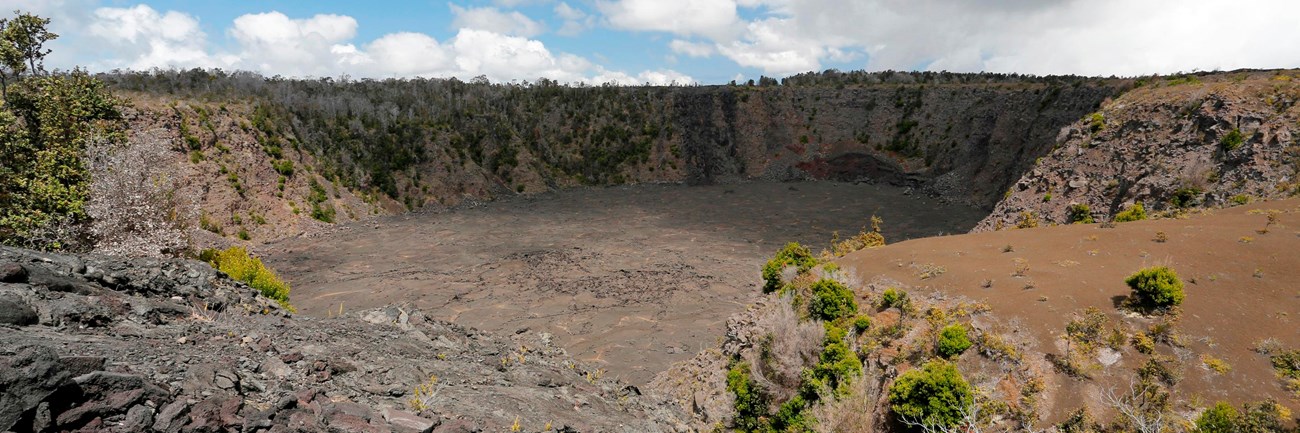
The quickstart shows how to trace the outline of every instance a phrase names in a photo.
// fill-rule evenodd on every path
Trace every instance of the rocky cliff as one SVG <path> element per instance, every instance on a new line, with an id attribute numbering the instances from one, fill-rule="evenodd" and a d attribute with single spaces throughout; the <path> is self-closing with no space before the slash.
<path id="1" fill-rule="evenodd" d="M 1297 71 L 1244 71 L 1142 80 L 1141 86 L 1105 104 L 1099 111 L 1062 129 L 1053 148 L 1005 192 L 1005 197 L 975 231 L 1014 227 L 1023 221 L 1038 220 L 1043 224 L 1071 222 L 1070 206 L 1084 205 L 1095 221 L 1105 221 L 1140 202 L 1148 212 L 1175 213 L 1184 209 L 1242 204 L 1258 199 L 1287 197 L 1300 193 L 1300 136 L 1297 131 L 1300 109 L 1295 106 L 1300 94 Z"/>
<path id="2" fill-rule="evenodd" d="M 542 431 L 683 431 L 675 407 L 602 375 L 601 371 L 573 361 L 545 335 L 525 332 L 503 337 L 425 318 L 418 310 L 396 307 L 365 311 L 342 311 L 325 320 L 287 315 L 275 302 L 197 261 L 67 256 L 0 247 L 0 431 L 109 431 L 132 432 L 288 431 L 409 432 Z"/>

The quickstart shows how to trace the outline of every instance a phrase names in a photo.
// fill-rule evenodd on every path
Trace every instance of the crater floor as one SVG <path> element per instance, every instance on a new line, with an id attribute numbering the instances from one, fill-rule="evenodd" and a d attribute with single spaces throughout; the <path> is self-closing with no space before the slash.
<path id="1" fill-rule="evenodd" d="M 410 301 L 430 316 L 501 334 L 525 330 L 548 333 L 575 358 L 606 365 L 607 373 L 641 385 L 676 361 L 686 359 L 718 339 L 728 316 L 742 309 L 758 295 L 760 265 L 787 241 L 798 241 L 820 252 L 835 231 L 848 237 L 868 225 L 871 214 L 884 218 L 883 232 L 889 243 L 919 237 L 966 232 L 985 214 L 977 208 L 941 203 L 892 186 L 827 182 L 784 183 L 754 182 L 711 186 L 649 185 L 571 190 L 498 201 L 481 206 L 442 212 L 425 212 L 344 225 L 322 235 L 287 240 L 265 246 L 259 250 L 293 287 L 292 300 L 301 313 L 319 316 Z"/>

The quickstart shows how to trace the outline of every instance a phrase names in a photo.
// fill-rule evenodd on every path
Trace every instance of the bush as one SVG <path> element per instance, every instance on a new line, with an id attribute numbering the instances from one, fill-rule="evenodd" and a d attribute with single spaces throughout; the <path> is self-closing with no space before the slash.
<path id="1" fill-rule="evenodd" d="M 252 257 L 243 247 L 232 247 L 221 251 L 209 249 L 204 251 L 200 254 L 200 259 L 207 261 L 215 268 L 229 275 L 232 279 L 246 283 L 251 287 L 257 289 L 265 296 L 276 301 L 285 308 L 294 311 L 293 307 L 289 303 L 290 286 L 282 280 L 258 258 Z"/>
<path id="2" fill-rule="evenodd" d="M 950 359 L 959 355 L 973 345 L 969 338 L 966 327 L 960 324 L 953 324 L 946 327 L 941 331 L 936 347 L 938 354 L 942 357 Z"/>
<path id="3" fill-rule="evenodd" d="M 767 412 L 767 400 L 758 385 L 750 378 L 749 364 L 741 362 L 732 366 L 727 375 L 727 390 L 733 394 L 735 398 L 734 406 L 736 413 L 734 425 L 738 431 L 746 432 L 765 431 Z"/>
<path id="4" fill-rule="evenodd" d="M 1240 148 L 1244 141 L 1244 137 L 1240 130 L 1235 128 L 1220 138 L 1220 144 L 1225 151 L 1232 151 Z"/>
<path id="5" fill-rule="evenodd" d="M 1204 192 L 1200 187 L 1184 187 L 1176 190 L 1170 200 L 1170 203 L 1179 208 L 1184 208 L 1196 205 L 1200 201 L 1200 197 Z"/>
<path id="6" fill-rule="evenodd" d="M 764 293 L 770 293 L 778 290 L 783 287 L 782 275 L 786 266 L 794 266 L 800 274 L 815 266 L 816 262 L 809 249 L 795 242 L 791 242 L 781 249 L 774 257 L 765 264 L 762 270 L 762 275 L 765 282 L 763 289 Z"/>
<path id="7" fill-rule="evenodd" d="M 1240 413 L 1232 406 L 1224 402 L 1218 402 L 1212 407 L 1205 410 L 1195 421 L 1197 433 L 1233 433 L 1237 431 L 1237 425 L 1240 423 L 1241 417 Z"/>
<path id="8" fill-rule="evenodd" d="M 866 331 L 870 328 L 871 324 L 871 320 L 869 316 L 861 315 L 854 319 L 853 326 L 854 331 L 858 333 L 862 333 Z"/>
<path id="9" fill-rule="evenodd" d="M 840 397 L 848 393 L 847 387 L 853 377 L 861 374 L 862 366 L 861 361 L 846 342 L 847 332 L 843 329 L 830 324 L 825 324 L 826 334 L 823 342 L 824 346 L 818 362 L 813 368 L 804 371 L 801 392 L 805 400 L 812 401 L 818 399 L 821 394 L 829 392 Z"/>
<path id="10" fill-rule="evenodd" d="M 908 303 L 908 296 L 906 292 L 898 289 L 891 288 L 884 290 L 880 303 L 880 308 L 904 308 Z"/>
<path id="11" fill-rule="evenodd" d="M 1073 224 L 1090 224 L 1095 222 L 1088 205 L 1084 204 L 1073 204 L 1069 207 L 1068 214 L 1069 222 Z"/>
<path id="12" fill-rule="evenodd" d="M 1091 132 L 1098 132 L 1104 129 L 1106 125 L 1105 122 L 1105 118 L 1103 114 L 1099 112 L 1097 112 L 1090 115 L 1088 119 L 1089 124 L 1089 128 Z"/>
<path id="13" fill-rule="evenodd" d="M 1168 267 L 1158 266 L 1143 269 L 1127 278 L 1125 282 L 1132 290 L 1132 300 L 1137 306 L 1147 309 L 1155 309 L 1171 307 L 1179 305 L 1183 302 L 1185 295 L 1182 282 L 1174 271 Z"/>
<path id="14" fill-rule="evenodd" d="M 1147 215 L 1144 206 L 1141 202 L 1137 202 L 1137 203 L 1115 215 L 1114 220 L 1116 222 L 1127 222 L 1143 220 L 1147 219 Z"/>
<path id="15" fill-rule="evenodd" d="M 273 168 L 280 174 L 286 177 L 292 177 L 294 173 L 294 165 L 292 161 L 287 159 L 285 160 L 277 160 L 272 162 Z"/>
<path id="16" fill-rule="evenodd" d="M 931 360 L 923 365 L 921 369 L 909 371 L 900 375 L 889 389 L 889 399 L 892 411 L 899 417 L 929 425 L 952 427 L 960 423 L 962 419 L 962 412 L 973 403 L 972 388 L 952 363 L 941 360 Z"/>
<path id="17" fill-rule="evenodd" d="M 827 321 L 833 321 L 854 315 L 857 311 L 857 307 L 852 290 L 834 280 L 826 279 L 820 279 L 812 285 L 813 297 L 809 305 L 810 314 L 815 318 Z"/>

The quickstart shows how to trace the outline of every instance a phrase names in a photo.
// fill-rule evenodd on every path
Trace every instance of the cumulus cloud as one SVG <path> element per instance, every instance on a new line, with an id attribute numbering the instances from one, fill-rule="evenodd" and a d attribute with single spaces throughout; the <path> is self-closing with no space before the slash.
<path id="1" fill-rule="evenodd" d="M 210 54 L 205 50 L 206 36 L 200 29 L 198 20 L 192 16 L 174 11 L 161 13 L 146 5 L 138 5 L 130 8 L 99 8 L 94 11 L 93 20 L 87 30 L 89 34 L 109 44 L 117 53 L 117 57 L 100 65 L 105 67 L 139 69 L 179 67 L 214 67 L 227 66 L 231 58 Z"/>
<path id="2" fill-rule="evenodd" d="M 603 13 L 611 26 L 618 29 L 642 31 L 662 31 L 684 36 L 701 35 L 717 39 L 728 39 L 733 37 L 740 23 L 735 1 L 731 0 L 620 0 L 616 1 L 598 0 L 596 6 Z"/>
<path id="3" fill-rule="evenodd" d="M 269 12 L 243 15 L 235 19 L 229 33 L 240 44 L 239 67 L 291 76 L 327 76 L 337 71 L 341 59 L 332 53 L 350 51 L 344 43 L 356 35 L 357 21 L 349 16 L 321 14 L 305 19 L 293 19 L 279 12 Z"/>
<path id="4" fill-rule="evenodd" d="M 455 17 L 452 22 L 452 27 L 458 29 L 467 29 L 484 30 L 506 35 L 528 37 L 536 36 L 544 31 L 543 25 L 516 11 L 504 12 L 492 7 L 472 8 L 468 9 L 454 4 L 448 4 Z"/>

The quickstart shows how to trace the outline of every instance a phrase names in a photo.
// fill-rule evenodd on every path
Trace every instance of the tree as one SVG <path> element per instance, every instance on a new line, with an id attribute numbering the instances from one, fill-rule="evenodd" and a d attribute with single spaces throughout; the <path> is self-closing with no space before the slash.
<path id="1" fill-rule="evenodd" d="M 10 78 L 17 81 L 24 72 L 36 73 L 44 71 L 43 60 L 52 50 L 43 47 L 45 43 L 58 37 L 55 33 L 49 32 L 46 27 L 51 20 L 15 10 L 16 17 L 9 19 L 0 19 L 0 69 L 0 90 L 2 90 L 4 99 L 8 100 L 8 85 Z"/>
<path id="2" fill-rule="evenodd" d="M 19 12 L 16 18 L 5 20 L 0 31 L 0 78 L 10 74 L 15 81 L 5 83 L 5 101 L 0 107 L 0 158 L 4 167 L 0 169 L 0 243 L 43 249 L 68 249 L 70 242 L 85 241 L 78 232 L 87 218 L 85 203 L 90 193 L 90 175 L 83 160 L 87 144 L 95 140 L 118 142 L 122 137 L 118 101 L 104 88 L 104 84 L 80 69 L 65 74 L 37 76 L 31 74 L 42 69 L 41 61 L 49 51 L 42 44 L 58 36 L 45 30 L 49 20 Z"/>

